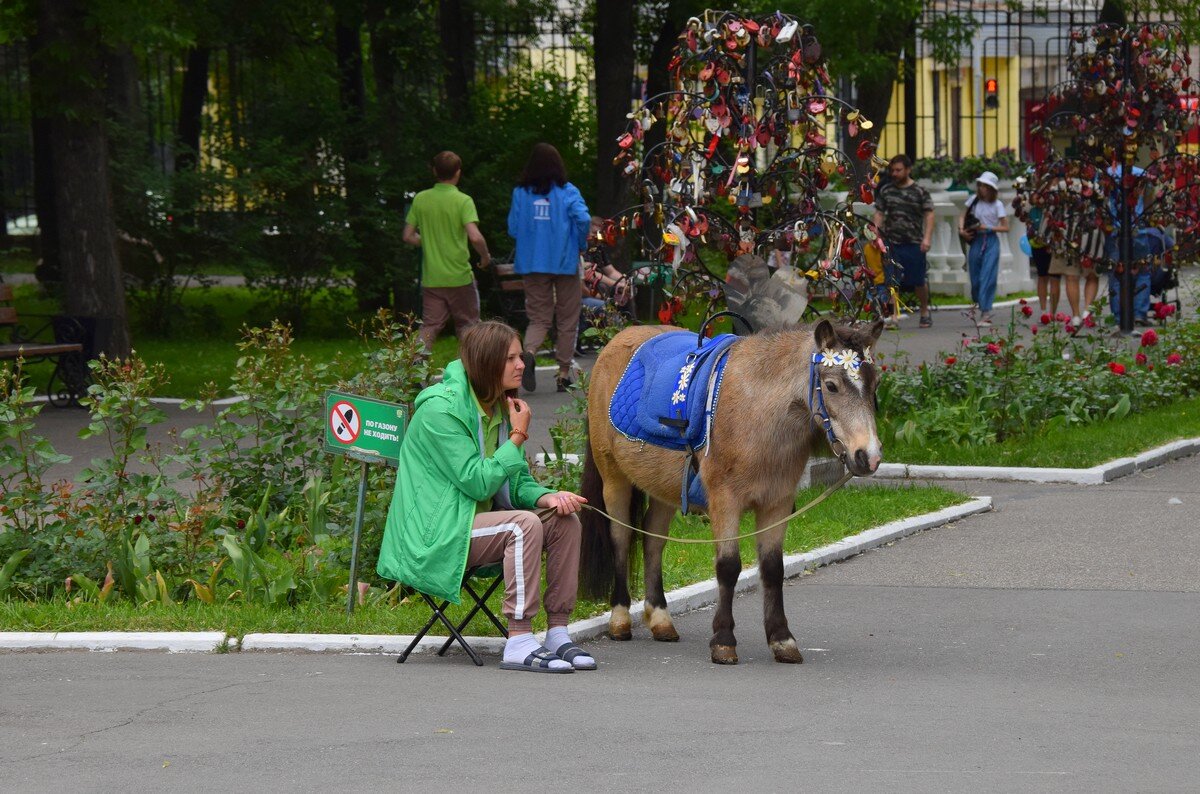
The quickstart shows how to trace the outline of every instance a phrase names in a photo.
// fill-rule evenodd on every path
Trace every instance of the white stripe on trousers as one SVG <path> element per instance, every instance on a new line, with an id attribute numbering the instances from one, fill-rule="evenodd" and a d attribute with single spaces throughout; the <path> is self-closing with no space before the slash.
<path id="1" fill-rule="evenodd" d="M 516 583 L 516 596 L 513 619 L 518 620 L 524 619 L 525 603 L 525 593 L 523 563 L 523 531 L 520 525 L 515 523 L 508 523 L 490 527 L 478 528 L 471 531 L 471 538 L 492 536 L 504 532 L 513 532 L 515 543 L 514 563 Z"/>

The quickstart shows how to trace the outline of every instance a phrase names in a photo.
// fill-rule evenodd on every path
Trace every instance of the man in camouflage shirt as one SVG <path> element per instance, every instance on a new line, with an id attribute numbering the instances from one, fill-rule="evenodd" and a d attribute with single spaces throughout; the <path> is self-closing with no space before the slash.
<path id="1" fill-rule="evenodd" d="M 903 268 L 898 278 L 894 270 L 888 273 L 888 282 L 897 286 L 902 291 L 915 291 L 920 305 L 920 328 L 927 328 L 932 325 L 929 306 L 929 294 L 926 278 L 927 264 L 926 253 L 930 250 L 934 220 L 933 202 L 929 192 L 911 179 L 912 162 L 908 155 L 898 154 L 889 161 L 890 182 L 885 182 L 878 191 L 875 203 L 874 223 L 881 228 L 893 262 Z"/>

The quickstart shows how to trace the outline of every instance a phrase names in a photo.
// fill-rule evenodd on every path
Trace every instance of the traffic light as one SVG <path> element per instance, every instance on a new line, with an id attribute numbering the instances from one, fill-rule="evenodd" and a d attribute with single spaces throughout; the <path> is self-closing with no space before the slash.
<path id="1" fill-rule="evenodd" d="M 998 80 L 995 78 L 987 78 L 984 83 L 985 95 L 984 107 L 988 109 L 997 109 L 999 106 L 998 89 Z"/>

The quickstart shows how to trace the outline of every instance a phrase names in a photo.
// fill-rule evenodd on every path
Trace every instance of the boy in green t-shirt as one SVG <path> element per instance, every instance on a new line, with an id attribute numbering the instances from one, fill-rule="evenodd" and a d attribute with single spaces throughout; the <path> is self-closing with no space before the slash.
<path id="1" fill-rule="evenodd" d="M 449 318 L 453 317 L 456 333 L 460 334 L 480 319 L 479 295 L 469 260 L 468 241 L 480 256 L 480 268 L 487 268 L 491 258 L 484 238 L 477 226 L 478 217 L 473 200 L 456 188 L 461 176 L 461 158 L 453 152 L 443 151 L 433 158 L 433 170 L 438 184 L 415 195 L 409 210 L 403 235 L 404 242 L 422 248 L 422 321 L 421 334 L 427 352 L 432 352 L 433 343 Z"/>

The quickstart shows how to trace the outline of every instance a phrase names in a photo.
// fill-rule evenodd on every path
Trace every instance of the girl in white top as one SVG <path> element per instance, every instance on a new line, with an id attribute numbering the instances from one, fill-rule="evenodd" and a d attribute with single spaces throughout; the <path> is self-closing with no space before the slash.
<path id="1" fill-rule="evenodd" d="M 983 173 L 976 181 L 976 196 L 971 199 L 959 221 L 959 235 L 971 243 L 968 252 L 968 270 L 970 275 L 972 299 L 982 314 L 979 325 L 990 326 L 992 322 L 991 314 L 997 285 L 999 262 L 999 239 L 996 234 L 1008 232 L 1009 228 L 1006 208 L 998 196 L 998 177 L 989 171 Z M 968 221 L 968 216 L 973 216 L 974 223 Z"/>

